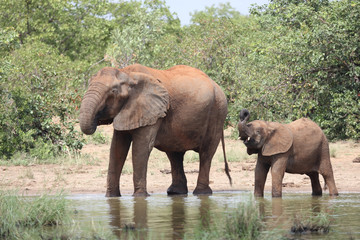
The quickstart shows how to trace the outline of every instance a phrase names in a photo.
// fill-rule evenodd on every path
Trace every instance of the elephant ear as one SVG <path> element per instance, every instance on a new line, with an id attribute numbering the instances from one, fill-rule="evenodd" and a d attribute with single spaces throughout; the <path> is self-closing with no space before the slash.
<path id="1" fill-rule="evenodd" d="M 268 128 L 267 130 L 269 135 L 263 146 L 262 151 L 262 155 L 265 156 L 271 156 L 276 154 L 283 153 L 287 152 L 289 150 L 293 143 L 293 136 L 291 130 L 283 124 L 272 122 L 268 124 Z"/>
<path id="2" fill-rule="evenodd" d="M 130 73 L 130 82 L 129 97 L 120 111 L 115 117 L 113 123 L 114 129 L 119 131 L 130 130 L 145 126 L 152 125 L 156 123 L 158 119 L 166 116 L 166 113 L 169 107 L 169 95 L 167 90 L 163 86 L 160 81 L 147 74 L 135 72 L 137 73 Z"/>

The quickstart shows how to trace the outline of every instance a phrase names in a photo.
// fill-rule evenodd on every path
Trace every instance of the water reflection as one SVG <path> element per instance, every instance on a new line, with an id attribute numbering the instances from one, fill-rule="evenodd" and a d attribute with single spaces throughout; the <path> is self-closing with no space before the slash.
<path id="1" fill-rule="evenodd" d="M 211 208 L 211 204 L 209 196 L 203 195 L 205 196 L 200 196 L 198 197 L 200 200 L 199 215 L 200 213 L 201 226 L 205 229 L 209 228 L 211 219 L 211 213 L 212 215 Z"/>
<path id="2" fill-rule="evenodd" d="M 122 204 L 119 198 L 110 198 L 106 200 L 109 205 L 110 223 L 110 224 L 113 228 L 112 229 L 113 232 L 120 240 L 121 236 L 121 230 L 123 227 L 123 223 L 122 216 L 128 216 L 129 212 L 128 208 Z"/>
<path id="3" fill-rule="evenodd" d="M 262 215 L 269 215 L 268 209 L 264 207 L 269 207 L 271 204 L 271 216 L 277 218 L 275 217 L 280 217 L 284 215 L 284 212 L 293 212 L 293 209 L 297 209 L 299 210 L 306 209 L 310 209 L 314 214 L 318 213 L 322 211 L 326 211 L 328 207 L 331 207 L 330 203 L 325 209 L 326 204 L 323 197 L 313 196 L 308 198 L 303 198 L 300 200 L 296 198 L 294 199 L 272 198 L 271 200 L 267 199 L 256 199 L 259 203 L 259 210 Z"/>
<path id="4" fill-rule="evenodd" d="M 211 228 L 213 223 L 218 220 L 216 216 L 224 216 L 225 212 L 229 213 L 236 209 L 239 203 L 250 201 L 249 193 L 237 192 L 226 192 L 224 193 L 215 193 L 211 196 L 169 196 L 159 194 L 146 198 L 126 196 L 119 198 L 111 198 L 84 196 L 74 197 L 76 208 L 79 212 L 78 217 L 81 222 L 91 221 L 92 218 L 109 226 L 114 235 L 121 239 L 128 239 L 130 233 L 140 239 L 190 239 L 194 230 L 201 224 L 204 228 Z M 360 228 L 359 224 L 360 208 L 360 201 L 359 194 L 344 194 L 335 198 L 325 196 L 321 197 L 313 197 L 302 194 L 288 194 L 282 198 L 273 198 L 269 195 L 261 199 L 256 199 L 260 212 L 264 218 L 267 229 L 282 229 L 289 234 L 293 217 L 297 214 L 306 213 L 310 215 L 315 215 L 322 212 L 328 213 L 333 221 L 331 226 L 332 230 L 325 238 L 340 239 L 352 237 L 360 239 Z M 320 239 L 325 236 L 307 235 L 305 239 Z"/>
<path id="5" fill-rule="evenodd" d="M 183 239 L 185 226 L 186 225 L 185 206 L 185 196 L 172 196 L 171 198 L 172 202 L 171 207 L 172 211 L 171 212 L 171 219 L 173 235 L 173 239 Z"/>
<path id="6" fill-rule="evenodd" d="M 134 234 L 142 239 L 148 238 L 148 229 L 156 230 L 161 229 L 160 237 L 171 239 L 184 239 L 185 234 L 189 229 L 193 229 L 200 224 L 207 229 L 210 225 L 212 213 L 211 208 L 212 202 L 209 196 L 196 196 L 191 197 L 185 196 L 152 197 L 147 198 L 145 197 L 123 198 L 110 198 L 106 200 L 109 206 L 110 221 L 109 221 L 112 231 L 119 239 L 128 238 L 130 234 Z M 214 204 L 215 209 L 219 208 Z"/>
<path id="7" fill-rule="evenodd" d="M 142 197 L 135 197 L 134 199 L 134 203 L 133 210 L 134 214 L 133 221 L 135 225 L 134 227 L 137 229 L 141 229 L 149 227 L 148 226 L 148 203 L 146 198 Z"/>
<path id="8" fill-rule="evenodd" d="M 283 199 L 281 198 L 272 198 L 271 200 L 260 198 L 257 199 L 259 208 L 260 215 L 264 217 L 265 221 L 266 224 L 269 229 L 275 228 L 276 226 L 283 225 L 287 221 L 287 217 L 283 215 L 284 206 L 283 205 Z"/>
<path id="9" fill-rule="evenodd" d="M 345 238 L 349 239 L 349 231 L 345 230 L 349 225 L 353 225 L 352 230 L 358 232 L 354 235 L 359 236 L 359 231 L 360 229 L 356 223 L 354 229 L 354 223 L 358 222 L 359 218 L 360 209 L 354 208 L 351 206 L 352 210 L 349 208 L 343 206 L 341 211 L 347 212 L 347 214 L 339 218 L 338 212 L 339 208 L 338 201 L 342 202 L 344 200 L 339 197 L 335 198 L 331 197 L 307 196 L 299 194 L 296 194 L 281 198 L 273 198 L 257 199 L 260 212 L 264 218 L 265 225 L 268 230 L 275 229 L 282 229 L 286 238 L 295 239 L 341 239 Z M 311 216 L 317 216 L 324 213 L 328 214 L 328 219 L 331 221 L 330 226 L 330 233 L 326 234 L 315 234 L 317 233 L 303 235 L 295 235 L 291 234 L 290 230 L 293 225 L 295 220 L 303 219 L 305 223 Z M 356 211 L 358 220 L 355 221 L 354 215 Z M 351 215 L 350 212 L 354 212 Z M 359 204 L 359 199 L 357 201 Z"/>

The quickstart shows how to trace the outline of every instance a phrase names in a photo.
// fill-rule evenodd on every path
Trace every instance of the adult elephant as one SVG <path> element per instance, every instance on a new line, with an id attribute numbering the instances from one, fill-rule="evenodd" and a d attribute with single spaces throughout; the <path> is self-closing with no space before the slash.
<path id="1" fill-rule="evenodd" d="M 223 135 L 223 126 L 227 113 L 227 103 L 226 98 L 221 88 L 202 71 L 188 66 L 179 65 L 166 70 L 157 70 L 137 64 L 120 69 L 109 67 L 105 67 L 90 79 L 89 87 L 82 101 L 79 116 L 81 130 L 86 134 L 94 134 L 98 125 L 113 123 L 114 131 L 110 151 L 110 158 L 108 170 L 106 197 L 121 196 L 119 187 L 120 175 L 132 141 L 132 152 L 134 196 L 148 196 L 146 178 L 148 161 L 150 153 L 154 147 L 166 153 L 171 163 L 172 183 L 166 192 L 170 194 L 187 194 L 188 190 L 183 165 L 184 154 L 188 150 L 194 150 L 200 154 L 200 166 L 198 179 L 194 194 L 211 194 L 212 190 L 209 186 L 209 174 L 212 158 Z M 229 177 L 227 163 L 225 158 L 225 170 Z"/>
<path id="2" fill-rule="evenodd" d="M 272 197 L 282 197 L 282 181 L 285 172 L 291 173 L 304 174 L 308 175 L 311 179 L 312 191 L 312 195 L 322 195 L 322 189 L 319 180 L 319 173 L 324 177 L 325 183 L 329 186 L 329 195 L 338 195 L 333 174 L 329 151 L 329 145 L 326 137 L 320 127 L 315 123 L 309 119 L 303 118 L 287 124 L 257 120 L 247 123 L 250 116 L 249 110 L 243 109 L 240 113 L 240 120 L 238 127 L 240 137 L 246 146 L 249 155 L 257 153 L 258 157 L 255 170 L 255 186 L 254 195 L 262 197 L 264 193 L 264 186 L 269 169 L 271 168 L 272 180 Z"/>

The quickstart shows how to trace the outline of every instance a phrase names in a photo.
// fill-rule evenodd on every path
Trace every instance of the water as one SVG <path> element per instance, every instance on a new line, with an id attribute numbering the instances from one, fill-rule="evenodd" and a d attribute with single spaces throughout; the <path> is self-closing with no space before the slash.
<path id="1" fill-rule="evenodd" d="M 165 194 L 154 194 L 146 198 L 136 198 L 129 196 L 123 196 L 119 198 L 108 198 L 98 195 L 73 195 L 69 197 L 78 213 L 76 221 L 86 224 L 99 224 L 109 229 L 118 237 L 124 237 L 127 232 L 125 228 L 143 229 L 141 235 L 144 239 L 148 237 L 155 239 L 181 239 L 187 236 L 202 223 L 207 223 L 209 219 L 213 221 L 222 214 L 236 209 L 239 203 L 250 201 L 251 192 L 239 192 L 216 192 L 210 196 L 195 196 L 191 194 L 187 196 L 176 196 L 172 197 Z M 264 199 L 255 199 L 259 210 L 265 217 L 264 219 L 267 229 L 282 229 L 288 238 L 293 239 L 360 239 L 360 194 L 356 193 L 342 194 L 338 197 L 333 198 L 326 195 L 322 197 L 313 197 L 308 193 L 284 193 L 282 198 L 271 199 L 270 193 L 266 193 Z M 294 235 L 289 233 L 294 215 L 303 213 L 313 215 L 320 212 L 327 212 L 332 220 L 330 233 L 323 235 L 316 234 Z"/>

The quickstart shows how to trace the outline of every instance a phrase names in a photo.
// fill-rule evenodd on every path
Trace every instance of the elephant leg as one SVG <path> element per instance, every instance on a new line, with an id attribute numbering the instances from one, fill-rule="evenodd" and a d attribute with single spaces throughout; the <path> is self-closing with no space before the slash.
<path id="1" fill-rule="evenodd" d="M 338 191 L 335 184 L 335 180 L 333 174 L 331 165 L 326 169 L 322 171 L 320 169 L 320 173 L 323 177 L 325 181 L 325 185 L 328 187 L 329 191 L 329 195 L 332 196 L 338 196 Z"/>
<path id="2" fill-rule="evenodd" d="M 130 147 L 131 141 L 131 137 L 128 133 L 121 132 L 114 130 L 110 151 L 110 157 L 108 169 L 106 197 L 114 197 L 121 196 L 119 184 L 121 172 L 123 167 Z"/>
<path id="3" fill-rule="evenodd" d="M 319 180 L 319 176 L 318 172 L 310 172 L 310 173 L 305 174 L 309 176 L 311 180 L 312 190 L 312 195 L 315 196 L 321 196 L 322 194 L 322 190 Z"/>
<path id="4" fill-rule="evenodd" d="M 323 144 L 321 156 L 320 161 L 319 173 L 324 177 L 325 183 L 329 190 L 329 195 L 332 196 L 336 196 L 338 195 L 338 191 L 336 187 L 331 163 L 330 159 L 329 146 L 327 141 L 324 141 Z"/>
<path id="5" fill-rule="evenodd" d="M 260 159 L 258 159 L 256 164 L 255 173 L 255 185 L 254 196 L 259 197 L 263 197 L 264 193 L 264 188 L 268 172 L 271 166 L 265 163 Z"/>
<path id="6" fill-rule="evenodd" d="M 212 141 L 208 144 L 204 144 L 202 149 L 201 147 L 199 152 L 200 162 L 199 174 L 197 182 L 197 185 L 193 193 L 194 194 L 196 195 L 201 194 L 212 194 L 212 190 L 209 185 L 209 176 L 211 164 L 212 159 L 215 153 L 220 140 L 220 136 L 217 138 L 212 138 L 214 139 L 218 139 Z"/>
<path id="7" fill-rule="evenodd" d="M 288 158 L 284 156 L 280 156 L 278 157 L 272 157 L 274 158 L 272 162 L 271 168 L 272 180 L 272 197 L 282 197 L 282 183 L 286 168 L 286 163 Z"/>
<path id="8" fill-rule="evenodd" d="M 339 194 L 335 184 L 335 181 L 333 176 L 329 176 L 325 177 L 324 175 L 324 178 L 329 189 L 329 195 L 332 196 L 338 196 Z M 331 175 L 333 175 L 332 173 Z"/>
<path id="9" fill-rule="evenodd" d="M 132 136 L 133 140 L 132 151 L 133 175 L 134 192 L 133 196 L 149 196 L 147 189 L 147 182 L 146 178 L 147 173 L 148 161 L 150 154 L 154 146 L 157 133 L 162 121 L 163 120 L 159 119 L 156 124 L 148 126 L 142 127 L 138 129 L 132 131 Z"/>
<path id="10" fill-rule="evenodd" d="M 168 152 L 166 153 L 170 161 L 171 165 L 172 183 L 168 189 L 167 191 L 168 195 L 179 194 L 188 194 L 187 181 L 184 171 L 183 163 L 184 157 L 185 152 Z"/>
<path id="11" fill-rule="evenodd" d="M 211 160 L 213 155 L 208 152 L 201 152 L 199 153 L 200 157 L 200 162 L 199 173 L 197 182 L 197 186 L 193 192 L 194 195 L 205 194 L 212 194 L 212 190 L 209 185 L 209 176 L 211 164 Z"/>

